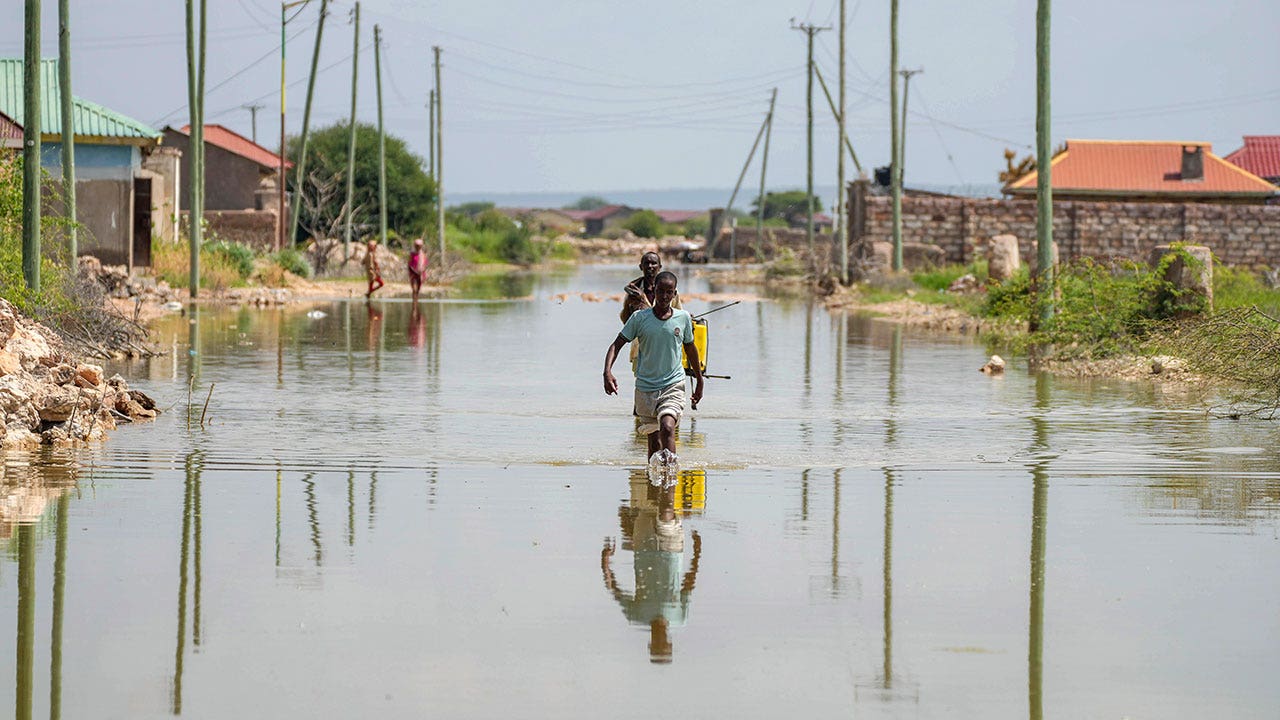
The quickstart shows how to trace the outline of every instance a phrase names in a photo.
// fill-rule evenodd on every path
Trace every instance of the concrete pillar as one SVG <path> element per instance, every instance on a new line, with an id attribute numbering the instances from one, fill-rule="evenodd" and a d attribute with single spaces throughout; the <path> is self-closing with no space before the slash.
<path id="1" fill-rule="evenodd" d="M 1008 234 L 995 236 L 991 238 L 988 255 L 988 276 L 990 282 L 999 283 L 1011 278 L 1020 269 L 1021 261 L 1018 240 L 1016 236 Z"/>
<path id="2" fill-rule="evenodd" d="M 180 191 L 179 179 L 181 151 L 174 147 L 164 146 L 157 146 L 144 155 L 142 162 L 143 172 L 139 175 L 152 178 L 152 232 L 164 242 L 177 242 L 178 238 L 179 203 Z"/>
<path id="3" fill-rule="evenodd" d="M 1177 291 L 1184 292 L 1189 291 L 1204 298 L 1206 311 L 1211 311 L 1213 307 L 1213 253 L 1207 246 L 1178 244 L 1174 245 L 1165 244 L 1155 246 L 1150 253 L 1149 262 L 1153 268 L 1159 269 L 1166 256 L 1172 256 L 1164 270 L 1163 279 L 1172 284 Z M 1178 305 L 1195 305 L 1193 298 L 1184 298 Z M 1188 311 L 1178 315 L 1184 317 L 1196 313 Z"/>

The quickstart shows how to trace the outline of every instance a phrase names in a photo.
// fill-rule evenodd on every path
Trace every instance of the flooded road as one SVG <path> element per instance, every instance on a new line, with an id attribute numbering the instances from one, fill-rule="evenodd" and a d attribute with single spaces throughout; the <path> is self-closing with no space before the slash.
<path id="1" fill-rule="evenodd" d="M 103 448 L 5 457 L 0 529 L 0 667 L 0 705 L 23 717 L 646 717 L 672 711 L 691 717 L 1275 717 L 1280 706 L 1280 424 L 1209 419 L 1184 395 L 1142 383 L 1072 381 L 1025 373 L 1017 363 L 1002 379 L 978 374 L 986 349 L 965 339 L 914 334 L 882 322 L 830 313 L 801 299 L 751 300 L 711 316 L 710 372 L 733 378 L 708 381 L 705 401 L 684 419 L 679 440 L 683 470 L 674 491 L 661 493 L 644 482 L 644 439 L 633 434 L 627 361 L 616 364 L 622 396 L 605 397 L 600 380 L 603 352 L 620 327 L 613 295 L 636 273 L 634 267 L 588 267 L 559 274 L 475 279 L 449 301 L 326 302 L 275 310 L 202 309 L 158 323 L 170 356 L 113 367 L 169 409 L 154 425 L 122 428 Z M 699 313 L 742 291 L 681 274 L 687 309 Z"/>

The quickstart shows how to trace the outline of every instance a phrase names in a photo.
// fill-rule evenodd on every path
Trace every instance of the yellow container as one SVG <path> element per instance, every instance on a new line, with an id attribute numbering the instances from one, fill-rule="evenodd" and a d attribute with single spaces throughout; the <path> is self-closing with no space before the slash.
<path id="1" fill-rule="evenodd" d="M 708 336 L 708 323 L 704 320 L 693 320 L 694 339 L 694 343 L 697 349 L 701 370 L 704 374 L 707 370 Z M 683 360 L 683 367 L 688 375 L 691 370 L 688 358 L 686 355 Z"/>

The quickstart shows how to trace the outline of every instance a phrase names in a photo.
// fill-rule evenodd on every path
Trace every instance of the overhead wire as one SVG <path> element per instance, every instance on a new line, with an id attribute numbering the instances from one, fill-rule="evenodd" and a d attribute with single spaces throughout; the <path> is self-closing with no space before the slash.
<path id="1" fill-rule="evenodd" d="M 964 184 L 965 180 L 957 164 L 951 151 L 941 133 L 924 97 L 918 85 L 913 88 L 923 107 L 936 136 L 943 149 L 949 163 L 953 169 L 960 184 Z"/>

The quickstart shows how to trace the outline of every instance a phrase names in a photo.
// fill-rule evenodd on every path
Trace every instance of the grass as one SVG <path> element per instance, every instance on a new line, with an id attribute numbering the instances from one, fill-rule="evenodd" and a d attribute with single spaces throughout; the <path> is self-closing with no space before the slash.
<path id="1" fill-rule="evenodd" d="M 227 253 L 212 248 L 208 244 L 199 252 L 200 282 L 201 288 L 217 291 L 246 284 L 247 274 L 241 274 L 242 265 Z M 188 288 L 190 276 L 190 252 L 187 243 L 152 242 L 152 272 L 157 278 L 165 281 L 173 288 Z"/>

